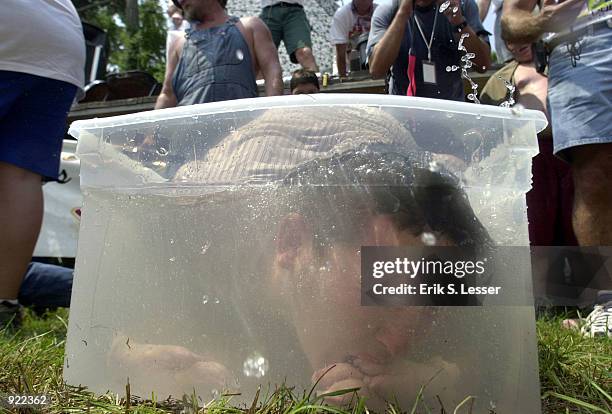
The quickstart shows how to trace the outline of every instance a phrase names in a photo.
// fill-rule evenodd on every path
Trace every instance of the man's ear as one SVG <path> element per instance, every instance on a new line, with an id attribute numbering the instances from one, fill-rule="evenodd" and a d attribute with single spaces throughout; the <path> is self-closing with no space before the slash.
<path id="1" fill-rule="evenodd" d="M 282 220 L 279 226 L 278 233 L 276 237 L 276 262 L 279 267 L 286 270 L 293 270 L 301 250 L 304 248 L 309 248 L 313 238 L 312 231 L 300 214 L 295 213 L 291 213 Z"/>

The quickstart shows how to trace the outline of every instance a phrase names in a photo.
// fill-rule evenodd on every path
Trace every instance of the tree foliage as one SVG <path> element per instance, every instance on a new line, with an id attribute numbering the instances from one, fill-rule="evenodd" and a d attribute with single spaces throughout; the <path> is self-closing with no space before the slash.
<path id="1" fill-rule="evenodd" d="M 140 0 L 136 3 L 124 0 L 72 0 L 82 20 L 95 25 L 106 31 L 109 44 L 109 53 L 108 66 L 111 72 L 116 71 L 140 70 L 148 72 L 159 81 L 163 80 L 165 64 L 166 18 L 157 0 Z M 126 16 L 135 14 L 128 12 L 127 7 L 137 4 L 137 27 L 133 30 L 128 30 L 126 23 Z"/>

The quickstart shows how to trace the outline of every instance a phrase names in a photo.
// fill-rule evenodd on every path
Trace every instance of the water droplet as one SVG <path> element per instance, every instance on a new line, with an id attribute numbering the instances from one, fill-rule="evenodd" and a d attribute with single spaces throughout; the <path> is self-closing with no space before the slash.
<path id="1" fill-rule="evenodd" d="M 171 262 L 175 262 L 176 261 L 176 257 L 170 257 L 169 260 Z"/>
<path id="2" fill-rule="evenodd" d="M 240 49 L 239 48 L 236 52 L 236 58 L 241 61 L 244 59 L 244 54 L 242 50 Z"/>
<path id="3" fill-rule="evenodd" d="M 243 363 L 243 374 L 248 377 L 263 378 L 261 377 L 265 376 L 269 368 L 269 363 L 261 354 L 257 352 L 253 352 Z"/>
<path id="4" fill-rule="evenodd" d="M 207 304 L 209 300 L 209 297 L 207 295 L 203 295 L 202 298 L 202 304 Z"/>
<path id="5" fill-rule="evenodd" d="M 210 246 L 210 242 L 206 242 L 201 248 L 200 254 L 204 255 L 205 254 L 206 254 Z"/>
<path id="6" fill-rule="evenodd" d="M 429 232 L 423 232 L 421 236 L 421 241 L 427 246 L 432 246 L 436 245 L 437 241 L 435 236 L 433 233 Z"/>

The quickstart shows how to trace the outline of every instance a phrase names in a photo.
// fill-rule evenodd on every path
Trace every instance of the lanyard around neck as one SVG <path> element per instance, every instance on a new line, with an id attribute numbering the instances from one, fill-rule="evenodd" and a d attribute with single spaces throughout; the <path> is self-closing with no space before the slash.
<path id="1" fill-rule="evenodd" d="M 435 32 L 438 14 L 437 9 L 437 7 L 434 7 L 434 11 L 435 15 L 434 19 L 433 26 L 430 38 L 429 43 L 427 41 L 424 33 L 418 18 L 415 13 L 414 17 L 417 27 L 420 33 L 427 48 L 428 52 L 428 61 L 432 62 L 431 55 L 431 49 Z"/>

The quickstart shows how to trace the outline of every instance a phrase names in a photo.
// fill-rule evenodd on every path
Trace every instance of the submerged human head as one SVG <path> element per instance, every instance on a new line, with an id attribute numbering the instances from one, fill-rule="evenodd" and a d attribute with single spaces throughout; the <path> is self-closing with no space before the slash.
<path id="1" fill-rule="evenodd" d="M 233 184 L 241 190 L 227 196 L 246 206 L 240 224 L 240 246 L 274 245 L 237 252 L 241 259 L 264 252 L 266 257 L 249 258 L 243 270 L 263 269 L 252 290 L 262 289 L 270 312 L 281 316 L 293 330 L 314 374 L 333 364 L 341 364 L 345 370 L 330 387 L 358 374 L 363 381 L 357 386 L 380 397 L 389 389 L 387 375 L 401 365 L 396 362 L 427 335 L 431 323 L 440 317 L 433 307 L 361 307 L 361 246 L 410 246 L 427 244 L 423 240 L 426 235 L 434 238 L 437 245 L 458 245 L 476 255 L 491 242 L 485 230 L 476 218 L 456 177 L 435 162 L 435 155 L 419 149 L 409 132 L 392 116 L 377 108 L 357 108 L 335 109 L 333 116 L 317 107 L 272 110 L 232 133 L 196 162 L 189 163 L 178 171 L 176 179 L 180 181 L 200 180 L 206 183 Z M 247 319 L 260 317 L 258 305 L 242 304 Z M 237 287 L 244 283 L 244 272 L 237 272 Z M 252 266 L 256 262 L 266 262 L 261 266 Z"/>

